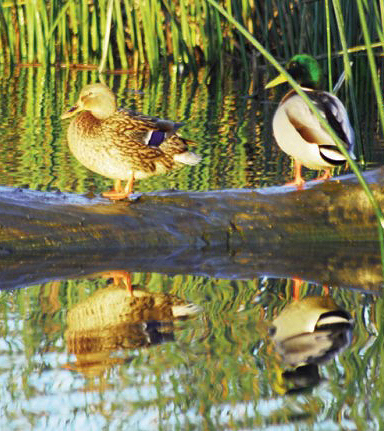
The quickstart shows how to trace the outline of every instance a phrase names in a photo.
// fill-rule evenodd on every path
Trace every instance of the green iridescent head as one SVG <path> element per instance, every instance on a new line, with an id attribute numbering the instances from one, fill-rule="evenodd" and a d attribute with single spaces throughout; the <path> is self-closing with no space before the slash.
<path id="1" fill-rule="evenodd" d="M 320 66 L 316 59 L 309 55 L 305 54 L 300 54 L 295 56 L 286 64 L 286 69 L 288 72 L 301 86 L 316 89 L 321 86 L 322 75 L 322 71 Z M 284 75 L 279 75 L 278 77 L 268 83 L 265 88 L 270 88 L 287 81 Z"/>
<path id="2" fill-rule="evenodd" d="M 296 81 L 301 85 L 305 87 L 314 88 L 318 88 L 320 85 L 322 77 L 322 72 L 319 64 L 316 59 L 311 56 L 304 54 L 296 55 L 288 62 L 286 68 L 287 70 Z"/>

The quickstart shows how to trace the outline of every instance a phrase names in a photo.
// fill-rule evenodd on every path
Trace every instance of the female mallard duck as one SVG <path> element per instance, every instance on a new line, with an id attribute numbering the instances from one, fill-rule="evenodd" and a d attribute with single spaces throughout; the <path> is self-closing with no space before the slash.
<path id="1" fill-rule="evenodd" d="M 124 363 L 124 355 L 116 355 L 117 350 L 121 350 L 145 348 L 168 341 L 174 341 L 177 328 L 172 324 L 175 321 L 196 316 L 202 312 L 201 308 L 192 303 L 186 302 L 175 296 L 165 293 L 150 293 L 136 288 L 130 296 L 118 286 L 114 285 L 96 291 L 85 300 L 70 308 L 67 314 L 67 328 L 64 336 L 67 346 L 67 352 L 76 355 L 76 361 L 65 364 L 64 368 L 84 373 L 88 377 L 103 376 L 105 371 L 114 365 Z"/>
<path id="2" fill-rule="evenodd" d="M 294 158 L 295 164 L 295 179 L 291 184 L 301 187 L 305 182 L 301 175 L 301 166 L 303 165 L 310 169 L 325 170 L 326 172 L 322 179 L 330 178 L 330 168 L 344 164 L 346 159 L 338 149 L 333 139 L 323 128 L 318 120 L 304 101 L 294 90 L 290 90 L 282 99 L 273 118 L 273 130 L 276 141 L 282 150 Z M 345 145 L 352 158 L 354 158 L 353 152 L 354 142 L 354 132 L 352 128 L 345 108 L 337 97 L 328 92 L 318 90 L 321 79 L 321 70 L 317 61 L 309 55 L 301 54 L 293 57 L 288 63 L 286 68 L 290 75 L 297 81 L 308 96 L 314 103 Z M 280 75 L 268 83 L 265 88 L 270 88 L 287 81 L 284 75 Z"/>
<path id="3" fill-rule="evenodd" d="M 115 95 L 107 86 L 101 83 L 86 85 L 81 91 L 77 103 L 61 116 L 62 120 L 83 111 L 70 122 L 67 134 L 69 147 L 74 156 L 87 168 L 99 174 L 114 180 L 114 190 L 102 194 L 107 197 L 114 200 L 124 199 L 130 195 L 133 191 L 134 180 L 168 172 L 183 165 L 196 165 L 200 160 L 200 156 L 188 151 L 188 143 L 192 142 L 182 138 L 175 132 L 182 124 L 138 114 L 132 111 L 117 109 Z M 127 185 L 123 190 L 121 183 L 127 179 Z"/>

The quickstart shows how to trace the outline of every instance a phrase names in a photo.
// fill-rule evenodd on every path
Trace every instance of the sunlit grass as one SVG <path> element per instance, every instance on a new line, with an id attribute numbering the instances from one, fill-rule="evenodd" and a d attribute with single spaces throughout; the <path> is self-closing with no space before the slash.
<path id="1" fill-rule="evenodd" d="M 107 70 L 149 67 L 153 73 L 160 70 L 164 63 L 182 65 L 195 73 L 202 63 L 221 71 L 230 62 L 240 66 L 246 76 L 255 65 L 255 51 L 247 39 L 236 31 L 207 0 L 190 1 L 192 0 L 138 2 L 134 0 L 87 0 L 62 2 L 58 0 L 32 1 L 3 1 L 0 5 L 0 62 L 13 64 L 30 63 L 64 65 L 85 64 L 96 67 L 105 59 Z M 350 48 L 359 46 L 364 48 L 365 42 L 360 32 L 354 30 L 361 24 L 357 4 L 346 1 L 311 2 L 295 0 L 252 2 L 242 0 L 224 1 L 220 3 L 240 24 L 261 41 L 263 45 L 279 59 L 287 59 L 297 52 L 308 52 L 316 56 L 329 56 L 340 51 L 345 44 L 337 33 L 343 19 L 345 43 Z M 383 7 L 378 8 L 375 2 L 369 2 L 367 13 L 370 23 L 368 29 L 370 37 L 376 43 L 383 43 L 382 19 Z M 108 17 L 111 12 L 111 28 Z"/>

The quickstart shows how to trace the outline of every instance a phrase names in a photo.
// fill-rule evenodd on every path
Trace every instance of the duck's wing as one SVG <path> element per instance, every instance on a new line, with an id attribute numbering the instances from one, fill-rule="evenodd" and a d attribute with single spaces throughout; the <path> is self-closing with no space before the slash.
<path id="1" fill-rule="evenodd" d="M 333 140 L 323 128 L 316 117 L 299 95 L 293 92 L 283 99 L 284 108 L 289 121 L 296 130 L 307 143 L 318 145 L 321 156 L 327 161 L 335 165 L 345 163 L 345 158 L 339 150 Z M 306 91 L 307 94 L 318 108 L 322 116 L 327 120 L 338 136 L 345 144 L 346 147 L 353 157 L 354 133 L 349 121 L 348 116 L 344 107 L 338 98 L 327 92 Z"/>
<path id="2" fill-rule="evenodd" d="M 188 152 L 188 147 L 189 141 L 179 136 L 176 131 L 182 124 L 147 116 L 143 116 L 132 111 L 120 110 L 116 114 L 102 122 L 103 132 L 109 142 L 113 143 L 108 150 L 111 153 L 119 160 L 125 160 L 131 164 L 135 169 L 149 172 L 153 172 L 156 168 L 156 164 L 161 163 L 165 169 L 171 169 L 175 161 L 186 164 L 195 164 L 201 159 L 197 156 Z"/>
<path id="3" fill-rule="evenodd" d="M 134 171 L 139 172 L 139 171 L 148 173 L 163 172 L 173 169 L 176 162 L 187 164 L 196 164 L 200 159 L 195 156 L 196 160 L 189 160 L 187 156 L 193 157 L 193 154 L 187 151 L 187 141 L 175 134 L 165 140 L 163 144 L 156 146 L 147 144 L 144 139 L 146 133 L 136 130 L 132 131 L 125 121 L 122 126 L 117 129 L 108 129 L 107 141 L 111 143 L 108 147 L 108 153 L 116 160 L 123 164 L 130 165 Z M 184 160 L 185 156 L 188 159 Z"/>
<path id="4" fill-rule="evenodd" d="M 159 148 L 147 145 L 140 141 L 135 140 L 131 138 L 128 140 L 120 135 L 120 139 L 114 141 L 114 147 L 110 149 L 116 159 L 121 161 L 130 165 L 134 171 L 140 171 L 149 173 L 153 173 L 157 171 L 157 166 L 159 163 L 167 170 L 173 169 L 174 164 L 173 157 L 164 152 Z"/>
<path id="5" fill-rule="evenodd" d="M 355 137 L 354 136 L 354 132 L 349 120 L 347 112 L 341 101 L 334 95 L 328 92 L 322 91 L 309 91 L 308 95 L 324 116 L 337 135 L 345 144 L 348 150 L 352 153 L 353 151 Z"/>
<path id="6" fill-rule="evenodd" d="M 184 124 L 180 123 L 176 123 L 170 120 L 166 120 L 151 116 L 144 115 L 131 110 L 119 110 L 118 112 L 120 116 L 125 117 L 127 123 L 129 123 L 133 131 L 136 131 L 143 136 L 143 143 L 149 146 L 158 147 L 168 138 L 176 133 L 179 128 Z"/>

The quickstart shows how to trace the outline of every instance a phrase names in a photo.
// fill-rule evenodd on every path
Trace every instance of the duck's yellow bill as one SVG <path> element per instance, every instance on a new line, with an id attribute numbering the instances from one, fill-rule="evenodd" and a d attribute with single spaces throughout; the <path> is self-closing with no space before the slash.
<path id="1" fill-rule="evenodd" d="M 287 82 L 287 78 L 282 74 L 279 75 L 268 83 L 266 84 L 265 89 L 268 89 L 276 86 L 282 83 Z"/>

